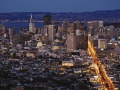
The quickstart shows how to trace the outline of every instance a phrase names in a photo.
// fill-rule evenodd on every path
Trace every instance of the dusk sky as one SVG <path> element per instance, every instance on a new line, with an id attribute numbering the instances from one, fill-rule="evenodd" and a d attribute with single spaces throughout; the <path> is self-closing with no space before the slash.
<path id="1" fill-rule="evenodd" d="M 84 12 L 89 11 L 104 10 L 109 10 L 120 9 L 120 0 L 0 0 L 0 13 L 7 12 L 41 12 L 39 11 L 44 12 Z"/>

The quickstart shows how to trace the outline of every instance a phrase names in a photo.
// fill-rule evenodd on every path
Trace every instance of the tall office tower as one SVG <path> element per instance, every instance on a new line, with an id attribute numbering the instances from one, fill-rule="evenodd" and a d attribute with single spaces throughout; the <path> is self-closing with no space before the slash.
<path id="1" fill-rule="evenodd" d="M 81 22 L 81 21 L 78 21 L 74 22 L 74 29 L 77 30 L 78 29 L 82 32 L 84 32 L 84 23 Z"/>
<path id="2" fill-rule="evenodd" d="M 80 36 L 80 30 L 78 29 L 74 31 L 76 31 L 76 36 Z"/>
<path id="3" fill-rule="evenodd" d="M 13 46 L 17 46 L 15 45 L 20 44 L 21 40 L 20 34 L 16 34 L 14 35 L 13 36 L 13 41 L 12 39 L 13 45 Z"/>
<path id="4" fill-rule="evenodd" d="M 76 51 L 76 37 L 75 33 L 69 33 L 71 34 L 67 34 L 67 52 L 69 53 L 74 51 L 75 49 Z"/>
<path id="5" fill-rule="evenodd" d="M 44 28 L 44 36 L 48 37 L 48 30 L 49 32 L 48 28 L 49 30 L 49 25 L 45 25 Z"/>
<path id="6" fill-rule="evenodd" d="M 9 28 L 9 36 L 11 42 L 13 38 L 13 29 L 11 28 Z"/>
<path id="7" fill-rule="evenodd" d="M 48 40 L 52 42 L 54 41 L 55 30 L 54 25 L 49 25 L 48 30 Z"/>
<path id="8" fill-rule="evenodd" d="M 54 22 L 55 32 L 56 34 L 58 31 L 59 22 Z"/>
<path id="9" fill-rule="evenodd" d="M 104 26 L 103 23 L 104 25 L 103 21 L 98 21 L 99 28 L 101 27 L 105 27 Z"/>
<path id="10" fill-rule="evenodd" d="M 116 34 L 116 38 L 119 38 L 120 40 L 120 28 L 117 27 L 115 30 Z"/>
<path id="11" fill-rule="evenodd" d="M 80 35 L 85 35 L 84 25 L 85 24 L 81 22 L 80 25 Z"/>
<path id="12" fill-rule="evenodd" d="M 74 24 L 73 22 L 69 22 L 68 26 L 67 33 L 75 33 Z"/>
<path id="13" fill-rule="evenodd" d="M 42 28 L 38 28 L 38 35 L 39 33 L 42 37 L 44 34 L 44 27 L 40 27 Z"/>
<path id="14" fill-rule="evenodd" d="M 6 28 L 4 24 L 2 27 L 2 33 L 5 34 L 6 30 Z"/>
<path id="15" fill-rule="evenodd" d="M 92 21 L 88 21 L 87 24 L 87 25 L 88 28 L 92 28 L 93 26 L 93 25 Z"/>
<path id="16" fill-rule="evenodd" d="M 51 23 L 51 16 L 48 14 L 44 16 L 44 25 L 50 25 Z"/>
<path id="17" fill-rule="evenodd" d="M 103 27 L 103 21 L 88 21 L 87 27 L 87 31 L 90 36 L 98 35 L 97 34 L 98 32 L 100 27 Z"/>
<path id="18" fill-rule="evenodd" d="M 5 34 L 6 30 L 5 32 L 6 28 L 5 25 L 0 24 L 0 32 L 1 34 Z"/>
<path id="19" fill-rule="evenodd" d="M 101 26 L 98 30 L 97 34 L 99 38 L 106 38 L 106 29 L 102 27 Z"/>
<path id="20" fill-rule="evenodd" d="M 33 33 L 36 33 L 35 24 L 33 22 L 32 13 L 31 16 L 29 26 L 29 31 Z"/>
<path id="21" fill-rule="evenodd" d="M 62 26 L 58 26 L 58 31 L 55 35 L 55 39 L 57 39 L 62 40 L 62 36 L 64 36 L 64 33 L 62 31 Z"/>
<path id="22" fill-rule="evenodd" d="M 103 23 L 103 21 L 88 21 L 87 26 L 89 28 L 99 28 L 104 26 Z"/>
<path id="23" fill-rule="evenodd" d="M 93 25 L 93 28 L 96 28 L 94 29 L 99 28 L 99 24 L 98 21 L 92 21 Z"/>
<path id="24" fill-rule="evenodd" d="M 100 37 L 101 38 L 105 37 L 104 38 L 106 37 L 105 30 L 103 26 L 103 21 L 90 21 L 92 22 L 88 22 L 87 31 L 88 29 L 88 36 L 91 36 L 96 38 Z"/>
<path id="25" fill-rule="evenodd" d="M 106 31 L 106 38 L 110 40 L 111 39 L 116 36 L 115 35 L 114 33 L 116 32 L 114 31 L 115 29 L 115 27 L 111 25 L 109 26 L 107 26 L 105 27 Z"/>
<path id="26" fill-rule="evenodd" d="M 2 33 L 2 26 L 4 25 L 0 24 L 0 33 Z"/>
<path id="27" fill-rule="evenodd" d="M 84 36 L 78 35 L 80 36 L 76 36 L 76 49 L 80 50 L 79 49 L 87 50 L 88 46 L 88 36 Z"/>
<path id="28" fill-rule="evenodd" d="M 98 39 L 98 47 L 99 49 L 103 49 L 103 50 L 107 48 L 107 43 L 106 39 Z"/>
<path id="29" fill-rule="evenodd" d="M 74 28 L 76 32 L 77 35 L 81 35 L 81 36 L 85 35 L 84 25 L 85 24 L 79 21 L 76 21 L 74 24 Z"/>
<path id="30" fill-rule="evenodd" d="M 77 30 L 79 29 L 80 31 L 80 21 L 76 21 L 75 23 L 74 21 L 74 29 Z"/>
<path id="31" fill-rule="evenodd" d="M 37 28 L 37 33 L 40 34 L 41 34 L 41 28 Z"/>
<path id="32" fill-rule="evenodd" d="M 92 21 L 88 21 L 87 24 L 87 31 L 88 35 L 92 36 L 91 35 L 91 31 L 93 27 L 93 25 Z"/>
<path id="33" fill-rule="evenodd" d="M 9 35 L 13 35 L 13 29 L 11 28 L 9 28 Z"/>
<path id="34" fill-rule="evenodd" d="M 65 34 L 67 33 L 67 25 L 66 21 L 63 21 L 62 26 L 62 33 Z"/>
<path id="35" fill-rule="evenodd" d="M 94 36 L 95 35 L 95 31 L 97 31 L 92 27 L 88 27 L 87 30 L 87 34 L 90 36 Z"/>

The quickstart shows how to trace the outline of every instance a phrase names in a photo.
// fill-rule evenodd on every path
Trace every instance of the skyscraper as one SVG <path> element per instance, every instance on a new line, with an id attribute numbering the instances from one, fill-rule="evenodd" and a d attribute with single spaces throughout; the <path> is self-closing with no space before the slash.
<path id="1" fill-rule="evenodd" d="M 99 27 L 103 27 L 104 25 L 103 26 L 103 21 L 98 21 Z"/>
<path id="2" fill-rule="evenodd" d="M 35 24 L 33 22 L 32 13 L 31 16 L 29 26 L 29 31 L 33 33 L 36 33 Z"/>
<path id="3" fill-rule="evenodd" d="M 107 47 L 107 43 L 106 39 L 98 39 L 98 48 L 101 49 L 106 49 Z"/>
<path id="4" fill-rule="evenodd" d="M 54 22 L 55 31 L 57 34 L 58 30 L 59 22 Z"/>
<path id="5" fill-rule="evenodd" d="M 67 33 L 75 33 L 74 24 L 73 22 L 69 22 L 68 25 Z"/>
<path id="6" fill-rule="evenodd" d="M 9 36 L 11 42 L 13 38 L 13 29 L 11 28 L 9 28 Z"/>
<path id="7" fill-rule="evenodd" d="M 106 29 L 102 27 L 101 26 L 97 32 L 98 37 L 101 38 L 106 38 Z"/>
<path id="8" fill-rule="evenodd" d="M 63 21 L 62 26 L 62 34 L 66 34 L 67 32 L 67 25 L 66 21 Z"/>
<path id="9" fill-rule="evenodd" d="M 38 35 L 39 33 L 42 37 L 44 34 L 44 27 L 40 27 L 42 28 L 38 28 Z"/>
<path id="10" fill-rule="evenodd" d="M 84 23 L 80 22 L 82 21 L 77 21 L 75 22 L 74 23 L 74 29 L 80 32 L 80 35 L 84 35 Z"/>
<path id="11" fill-rule="evenodd" d="M 49 25 L 48 30 L 48 40 L 52 42 L 54 41 L 54 37 L 55 33 L 54 35 L 55 32 L 54 25 Z"/>
<path id="12" fill-rule="evenodd" d="M 76 51 L 76 38 L 75 33 L 69 33 L 71 34 L 67 34 L 67 52 L 69 53 L 74 51 L 75 49 Z"/>
<path id="13" fill-rule="evenodd" d="M 50 25 L 51 23 L 51 16 L 48 14 L 44 16 L 44 25 Z"/>
<path id="14" fill-rule="evenodd" d="M 79 49 L 87 50 L 88 46 L 88 36 L 84 36 L 78 35 L 80 36 L 76 36 L 76 48 Z"/>
<path id="15" fill-rule="evenodd" d="M 4 24 L 2 27 L 2 33 L 4 34 L 6 32 L 6 28 Z"/>

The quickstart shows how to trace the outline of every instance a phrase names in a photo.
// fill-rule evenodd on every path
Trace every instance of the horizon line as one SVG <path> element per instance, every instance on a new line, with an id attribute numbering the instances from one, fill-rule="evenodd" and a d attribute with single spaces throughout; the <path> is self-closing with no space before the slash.
<path id="1" fill-rule="evenodd" d="M 70 12 L 65 11 L 67 12 L 51 12 L 45 11 L 47 12 L 41 11 L 28 11 L 16 12 L 0 12 L 1 13 L 32 13 L 30 12 L 34 13 L 38 12 L 49 13 L 79 13 L 90 12 L 103 11 L 109 11 L 120 10 L 120 9 L 114 9 L 112 10 L 101 10 L 89 11 L 76 12 L 68 11 Z"/>

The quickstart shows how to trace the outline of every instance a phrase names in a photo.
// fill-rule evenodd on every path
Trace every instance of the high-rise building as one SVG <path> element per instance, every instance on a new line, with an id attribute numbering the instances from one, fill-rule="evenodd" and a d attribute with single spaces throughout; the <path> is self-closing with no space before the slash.
<path id="1" fill-rule="evenodd" d="M 75 33 L 75 29 L 74 28 L 75 26 L 73 22 L 69 22 L 68 25 L 67 33 L 71 34 L 69 33 Z"/>
<path id="2" fill-rule="evenodd" d="M 9 35 L 13 35 L 13 29 L 11 28 L 9 28 Z"/>
<path id="3" fill-rule="evenodd" d="M 6 28 L 4 24 L 2 27 L 2 33 L 4 34 L 6 32 Z"/>
<path id="4" fill-rule="evenodd" d="M 94 45 L 94 48 L 98 48 L 98 39 L 93 39 L 91 40 L 92 42 L 93 47 Z"/>
<path id="5" fill-rule="evenodd" d="M 0 34 L 2 31 L 2 26 L 4 25 L 0 24 Z"/>
<path id="6" fill-rule="evenodd" d="M 13 29 L 11 28 L 9 28 L 9 36 L 11 42 L 13 38 Z"/>
<path id="7" fill-rule="evenodd" d="M 97 30 L 97 34 L 99 38 L 106 38 L 106 29 L 102 27 L 101 27 Z"/>
<path id="8" fill-rule="evenodd" d="M 92 21 L 88 21 L 87 24 L 87 25 L 88 28 L 92 28 L 93 26 L 93 25 Z"/>
<path id="9" fill-rule="evenodd" d="M 87 50 L 88 46 L 88 36 L 82 36 L 78 35 L 80 36 L 76 36 L 76 49 L 80 50 L 79 49 Z"/>
<path id="10" fill-rule="evenodd" d="M 109 40 L 116 36 L 115 33 L 115 27 L 111 25 L 110 26 L 106 26 L 105 28 L 106 32 L 106 38 Z"/>
<path id="11" fill-rule="evenodd" d="M 36 33 L 35 24 L 33 22 L 32 13 L 31 16 L 29 26 L 29 31 L 33 33 Z"/>
<path id="12" fill-rule="evenodd" d="M 55 31 L 54 25 L 49 25 L 48 30 L 48 40 L 52 42 L 54 41 Z"/>
<path id="13" fill-rule="evenodd" d="M 44 25 L 50 25 L 51 23 L 51 16 L 48 14 L 44 16 Z"/>
<path id="14" fill-rule="evenodd" d="M 77 21 L 75 22 L 74 23 L 74 29 L 78 31 L 79 29 L 80 35 L 84 35 L 84 23 L 80 22 L 82 21 Z"/>
<path id="15" fill-rule="evenodd" d="M 84 25 L 85 24 L 81 22 L 80 25 L 80 33 L 81 35 L 85 35 Z"/>
<path id="16" fill-rule="evenodd" d="M 55 32 L 56 34 L 58 31 L 59 22 L 54 22 Z"/>
<path id="17" fill-rule="evenodd" d="M 38 30 L 38 35 L 39 33 L 42 37 L 44 34 L 44 27 L 40 27 L 42 28 L 38 28 L 37 32 Z"/>
<path id="18" fill-rule="evenodd" d="M 17 46 L 15 45 L 20 44 L 21 38 L 20 39 L 20 34 L 17 34 L 13 35 L 13 41 L 12 39 L 13 45 L 13 46 Z"/>
<path id="19" fill-rule="evenodd" d="M 98 39 L 98 47 L 99 49 L 103 49 L 103 50 L 107 48 L 107 43 L 106 39 Z"/>
<path id="20" fill-rule="evenodd" d="M 116 33 L 116 37 L 119 38 L 120 36 L 120 28 L 117 27 L 115 31 Z"/>
<path id="21" fill-rule="evenodd" d="M 45 25 L 44 28 L 44 36 L 48 37 L 48 33 L 49 25 Z"/>
<path id="22" fill-rule="evenodd" d="M 62 34 L 66 34 L 67 32 L 67 24 L 65 20 L 62 24 Z"/>
<path id="23" fill-rule="evenodd" d="M 104 26 L 103 23 L 103 21 L 98 21 L 99 28 Z"/>
<path id="24" fill-rule="evenodd" d="M 87 26 L 87 30 L 88 34 L 90 34 L 92 36 L 97 35 L 99 31 L 99 29 L 103 28 L 104 24 L 103 26 L 103 21 L 88 21 Z"/>
<path id="25" fill-rule="evenodd" d="M 74 51 L 75 49 L 76 51 L 76 38 L 75 33 L 69 33 L 71 34 L 67 34 L 67 52 L 69 53 Z"/>
<path id="26" fill-rule="evenodd" d="M 93 25 L 93 28 L 96 28 L 94 29 L 99 28 L 99 23 L 100 25 L 99 21 L 92 21 Z M 100 20 L 100 22 L 101 22 L 101 21 Z"/>

